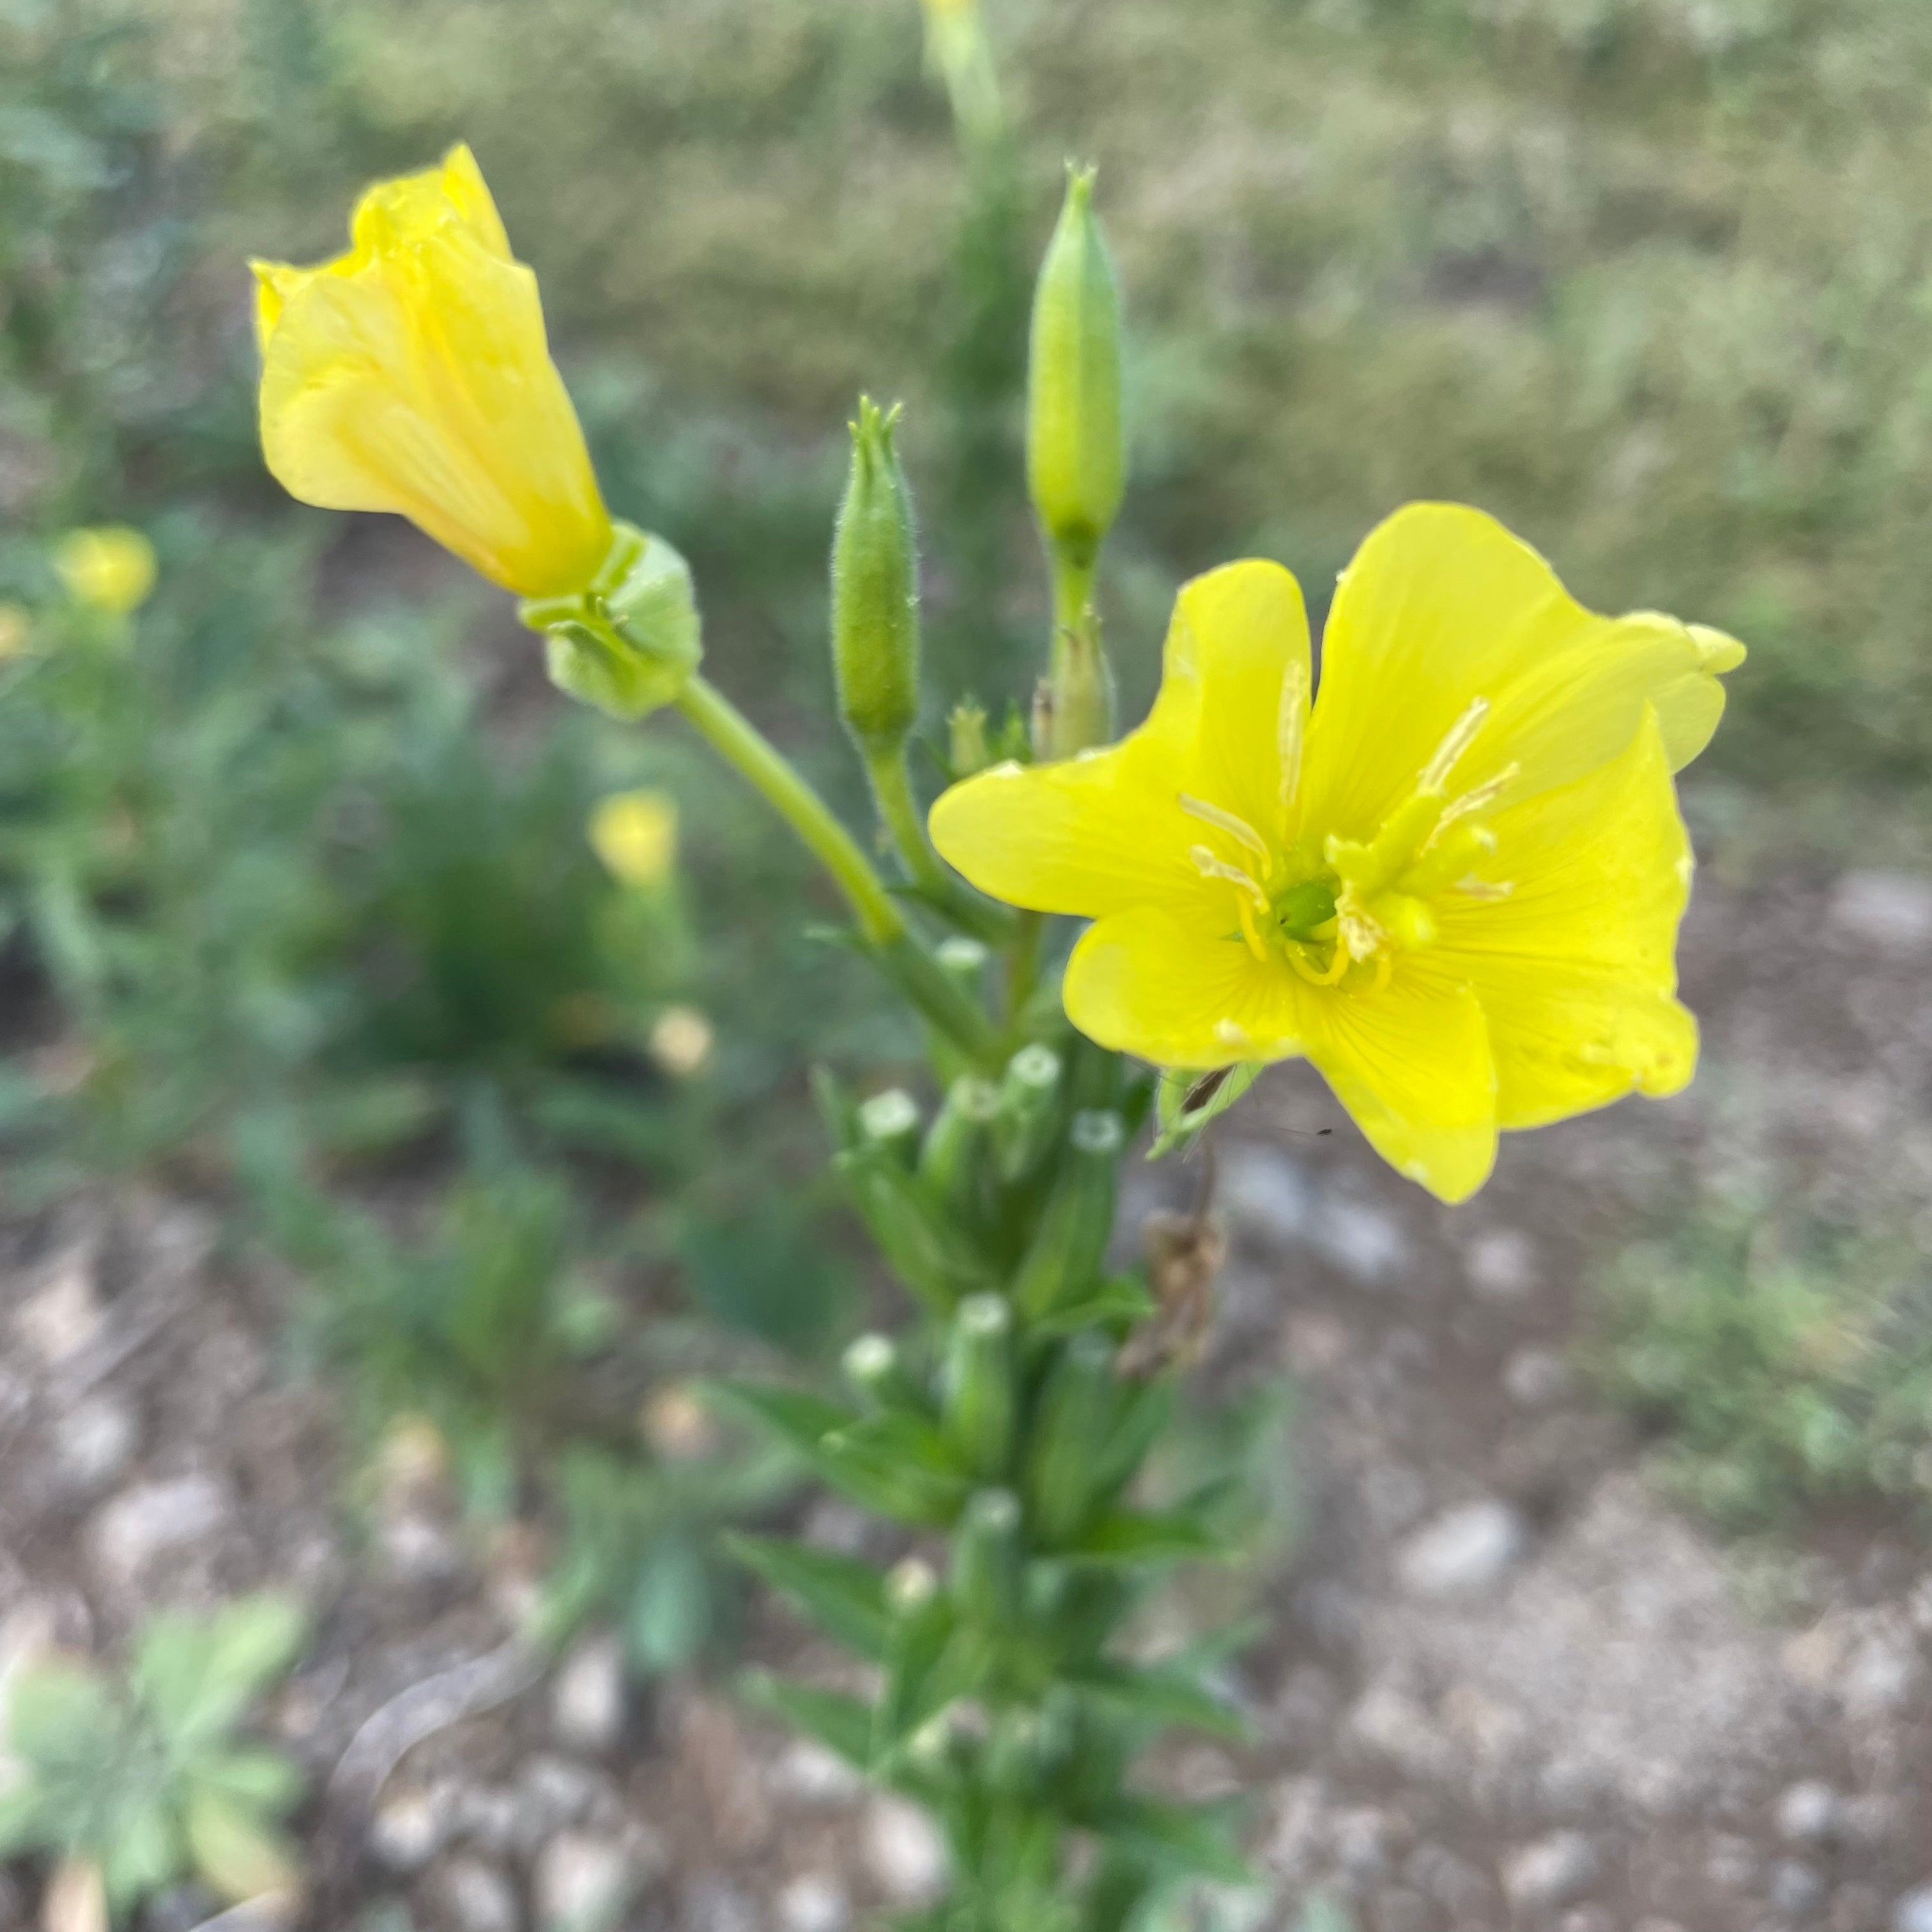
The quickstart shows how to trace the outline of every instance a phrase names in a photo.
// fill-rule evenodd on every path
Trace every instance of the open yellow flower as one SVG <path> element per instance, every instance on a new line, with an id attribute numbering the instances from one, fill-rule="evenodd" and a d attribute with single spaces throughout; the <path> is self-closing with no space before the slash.
<path id="1" fill-rule="evenodd" d="M 1718 677 L 1744 656 L 1728 636 L 1655 614 L 1598 617 L 1574 602 L 1542 559 L 1490 518 L 1461 506 L 1418 504 L 1402 509 L 1370 536 L 1340 581 L 1324 638 L 1320 696 L 1310 709 L 1310 642 L 1298 584 L 1276 564 L 1230 564 L 1183 587 L 1168 635 L 1161 691 L 1147 722 L 1116 746 L 1058 764 L 998 766 L 949 790 L 933 808 L 931 832 L 940 852 L 980 889 L 1019 906 L 1093 919 L 1069 962 L 1064 999 L 1072 1022 L 1100 1044 L 1170 1067 L 1205 1069 L 1306 1055 L 1385 1159 L 1446 1201 L 1467 1198 L 1491 1171 L 1498 1130 L 1539 1126 L 1636 1091 L 1664 1096 L 1688 1083 L 1696 1058 L 1695 1021 L 1675 998 L 1675 932 L 1687 901 L 1692 862 L 1670 776 L 1708 742 L 1724 706 Z"/>
<path id="2" fill-rule="evenodd" d="M 439 168 L 374 185 L 355 210 L 349 253 L 314 268 L 256 261 L 257 332 L 263 363 L 260 402 L 263 451 L 270 471 L 298 499 L 326 508 L 400 513 L 493 582 L 526 597 L 566 596 L 588 586 L 611 546 L 613 534 L 570 399 L 549 356 L 535 275 L 513 257 L 490 192 L 467 146 L 456 146 Z"/>
<path id="3" fill-rule="evenodd" d="M 641 788 L 607 796 L 592 810 L 587 829 L 590 844 L 610 874 L 619 884 L 638 889 L 652 889 L 664 884 L 672 875 L 677 861 L 679 817 L 675 799 L 656 788 Z"/>

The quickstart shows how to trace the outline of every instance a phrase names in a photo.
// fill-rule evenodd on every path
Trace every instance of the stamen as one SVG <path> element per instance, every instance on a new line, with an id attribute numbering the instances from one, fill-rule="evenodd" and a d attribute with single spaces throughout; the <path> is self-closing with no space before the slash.
<path id="1" fill-rule="evenodd" d="M 1486 809 L 1507 790 L 1520 773 L 1520 764 L 1514 761 L 1490 778 L 1444 806 L 1430 844 L 1443 829 L 1460 819 Z"/>
<path id="2" fill-rule="evenodd" d="M 1352 908 L 1338 914 L 1342 946 L 1352 959 L 1365 960 L 1381 950 L 1389 941 L 1390 935 L 1374 920 L 1358 908 Z"/>
<path id="3" fill-rule="evenodd" d="M 1299 791 L 1309 710 L 1310 679 L 1307 665 L 1298 661 L 1290 665 L 1284 674 L 1278 710 L 1277 742 L 1280 770 L 1280 800 L 1285 830 Z"/>
<path id="4" fill-rule="evenodd" d="M 1261 888 L 1247 873 L 1218 859 L 1209 848 L 1202 844 L 1190 847 L 1188 856 L 1204 877 L 1219 878 L 1234 885 L 1252 897 L 1256 904 L 1265 910 L 1268 902 Z"/>
<path id="5" fill-rule="evenodd" d="M 1334 947 L 1328 966 L 1318 972 L 1310 962 L 1311 949 L 1299 943 L 1291 944 L 1288 957 L 1294 969 L 1309 984 L 1328 988 L 1338 983 L 1354 962 L 1346 946 L 1338 943 Z"/>
<path id="6" fill-rule="evenodd" d="M 1269 846 L 1246 822 L 1233 813 L 1183 792 L 1178 794 L 1178 803 L 1184 812 L 1200 820 L 1225 832 L 1267 863 L 1272 856 Z"/>
<path id="7" fill-rule="evenodd" d="M 1480 730 L 1490 707 L 1488 699 L 1480 697 L 1474 700 L 1446 734 L 1420 775 L 1417 788 L 1423 793 L 1439 794 L 1444 791 L 1454 767 L 1468 749 Z"/>
<path id="8" fill-rule="evenodd" d="M 1264 964 L 1268 957 L 1265 945 L 1256 926 L 1253 908 L 1247 899 L 1244 896 L 1237 900 L 1238 914 L 1244 938 L 1253 957 Z"/>
<path id="9" fill-rule="evenodd" d="M 1510 898 L 1514 890 L 1514 881 L 1487 882 L 1472 874 L 1458 882 L 1454 890 L 1464 896 L 1484 902 L 1496 902 Z"/>

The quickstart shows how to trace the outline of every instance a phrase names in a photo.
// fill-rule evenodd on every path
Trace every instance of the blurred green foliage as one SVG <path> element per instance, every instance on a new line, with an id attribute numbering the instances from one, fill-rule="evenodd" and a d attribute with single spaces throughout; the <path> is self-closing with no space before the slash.
<path id="1" fill-rule="evenodd" d="M 1601 1383 L 1615 1398 L 1669 1432 L 1660 1454 L 1663 1472 L 1679 1493 L 1724 1522 L 1741 1529 L 1777 1526 L 1803 1503 L 1886 1495 L 1922 1506 L 1932 1502 L 1932 1278 L 1910 1246 L 1763 1207 L 1707 1212 L 1670 1240 L 1640 1246 L 1623 1256 L 1605 1282 L 1604 1327 L 1593 1361 Z"/>
<path id="2" fill-rule="evenodd" d="M 172 1611 L 154 1615 L 136 1634 L 124 1678 L 76 1660 L 48 1658 L 24 1664 L 8 1697 L 7 1744 L 20 1768 L 0 1801 L 0 1856 L 40 1850 L 100 1871 L 110 1914 L 117 1923 L 190 1871 L 230 1901 L 296 1891 L 301 1874 L 274 1822 L 300 1798 L 303 1780 L 296 1765 L 278 1751 L 250 1745 L 236 1735 L 254 1703 L 297 1659 L 304 1638 L 304 1618 L 292 1604 L 275 1597 L 241 1598 L 208 1618 Z"/>

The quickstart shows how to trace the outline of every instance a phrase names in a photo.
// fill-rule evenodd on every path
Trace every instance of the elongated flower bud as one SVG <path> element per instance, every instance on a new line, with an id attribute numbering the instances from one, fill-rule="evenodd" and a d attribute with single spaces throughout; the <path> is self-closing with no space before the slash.
<path id="1" fill-rule="evenodd" d="M 1017 1498 L 1002 1488 L 978 1490 L 968 1499 L 954 1534 L 950 1587 L 953 1601 L 962 1615 L 988 1628 L 1010 1633 L 1018 1621 L 1022 1609 L 1023 1557 L 1021 1539 L 1022 1512 Z"/>
<path id="2" fill-rule="evenodd" d="M 952 1083 L 945 1102 L 933 1122 L 920 1156 L 920 1178 L 935 1199 L 958 1210 L 969 1205 L 976 1174 L 976 1156 L 998 1106 L 998 1090 L 990 1082 L 974 1075 L 962 1075 Z"/>
<path id="3" fill-rule="evenodd" d="M 846 1349 L 841 1362 L 848 1382 L 873 1406 L 882 1410 L 924 1413 L 928 1408 L 913 1377 L 908 1373 L 896 1344 L 887 1336 L 874 1332 L 858 1336 Z"/>
<path id="4" fill-rule="evenodd" d="M 1050 1546 L 1070 1536 L 1080 1527 L 1096 1491 L 1097 1459 L 1118 1404 L 1114 1371 L 1114 1346 L 1103 1333 L 1090 1330 L 1070 1338 L 1048 1379 L 1028 1456 L 1027 1491 L 1042 1539 Z"/>
<path id="5" fill-rule="evenodd" d="M 986 734 L 987 714 L 982 706 L 970 698 L 961 700 L 948 716 L 949 762 L 953 781 L 959 782 L 985 769 L 992 760 Z"/>
<path id="6" fill-rule="evenodd" d="M 1011 1456 L 1017 1414 L 1012 1311 L 1003 1297 L 986 1292 L 963 1300 L 954 1317 L 944 1364 L 942 1416 L 945 1432 L 955 1451 L 976 1475 L 991 1480 L 1003 1475 Z"/>
<path id="7" fill-rule="evenodd" d="M 1075 1115 L 1070 1132 L 1066 1160 L 1012 1288 L 1014 1303 L 1029 1319 L 1037 1319 L 1077 1300 L 1098 1276 L 1113 1225 L 1119 1160 L 1126 1136 L 1120 1114 L 1111 1110 L 1086 1110 Z"/>
<path id="8" fill-rule="evenodd" d="M 850 1190 L 852 1199 L 888 1263 L 909 1288 L 935 1309 L 949 1312 L 966 1295 L 992 1286 L 991 1271 L 968 1232 L 929 1198 L 896 1151 L 863 1144 L 844 1150 L 836 1157 L 835 1166 Z"/>
<path id="9" fill-rule="evenodd" d="M 916 721 L 919 704 L 920 645 L 916 540 L 911 500 L 893 443 L 898 408 L 883 413 L 868 398 L 861 398 L 858 418 L 851 424 L 853 457 L 847 490 L 838 515 L 832 556 L 832 643 L 838 710 L 842 721 L 862 754 L 870 758 L 896 753 Z"/>
<path id="10" fill-rule="evenodd" d="M 860 1104 L 857 1116 L 860 1132 L 866 1141 L 910 1166 L 916 1148 L 920 1118 L 918 1106 L 910 1094 L 899 1088 L 890 1088 L 871 1096 Z"/>
<path id="11" fill-rule="evenodd" d="M 1041 268 L 1033 310 L 1028 418 L 1028 475 L 1034 510 L 1054 549 L 1076 568 L 1089 570 L 1120 506 L 1124 483 L 1119 302 L 1112 266 L 1091 206 L 1094 172 L 1070 169 L 1066 196 Z"/>
<path id="12" fill-rule="evenodd" d="M 1010 1181 L 1021 1178 L 1036 1165 L 1052 1140 L 1058 1119 L 1058 1089 L 1062 1067 L 1061 1057 L 1053 1048 L 1037 1042 L 1022 1048 L 1008 1063 L 1000 1086 L 993 1128 L 1001 1178 Z"/>

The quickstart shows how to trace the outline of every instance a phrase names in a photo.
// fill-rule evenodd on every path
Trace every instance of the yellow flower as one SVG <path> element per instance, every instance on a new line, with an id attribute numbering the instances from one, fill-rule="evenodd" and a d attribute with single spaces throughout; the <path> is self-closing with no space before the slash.
<path id="1" fill-rule="evenodd" d="M 596 806 L 590 817 L 588 834 L 592 848 L 613 878 L 624 885 L 644 889 L 661 886 L 670 877 L 677 859 L 678 814 L 676 801 L 668 794 L 649 788 L 608 796 Z"/>
<path id="2" fill-rule="evenodd" d="M 56 545 L 52 559 L 56 573 L 75 601 L 107 615 L 128 616 L 146 600 L 156 580 L 157 563 L 152 544 L 140 531 L 126 526 L 105 526 L 71 530 Z"/>
<path id="3" fill-rule="evenodd" d="M 1637 1091 L 1663 1096 L 1688 1083 L 1696 1058 L 1695 1021 L 1675 999 L 1674 934 L 1687 900 L 1692 862 L 1670 776 L 1708 742 L 1724 706 L 1718 675 L 1742 661 L 1743 647 L 1722 634 L 1650 612 L 1605 619 L 1577 605 L 1541 559 L 1490 518 L 1460 506 L 1420 504 L 1401 510 L 1370 535 L 1340 581 L 1324 638 L 1320 695 L 1311 709 L 1310 639 L 1298 584 L 1274 563 L 1238 562 L 1184 586 L 1168 632 L 1160 694 L 1146 723 L 1116 746 L 1056 765 L 998 767 L 952 788 L 934 806 L 931 829 L 939 850 L 980 888 L 1018 905 L 1093 919 L 1070 960 L 1064 995 L 1072 1022 L 1102 1045 L 1167 1066 L 1204 1069 L 1306 1055 L 1390 1163 L 1446 1200 L 1466 1198 L 1490 1172 L 1498 1130 L 1539 1126 Z"/>
<path id="4" fill-rule="evenodd" d="M 356 208 L 349 253 L 314 268 L 256 261 L 257 331 L 263 365 L 260 400 L 262 448 L 269 470 L 298 499 L 326 508 L 399 512 L 494 583 L 526 597 L 568 595 L 586 586 L 610 547 L 613 534 L 570 400 L 549 356 L 535 275 L 513 257 L 492 198 L 468 147 L 458 145 L 439 168 L 375 185 Z"/>

